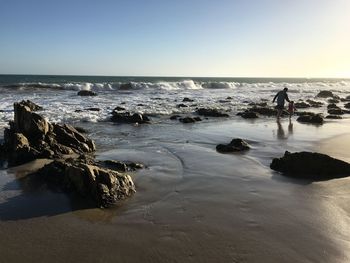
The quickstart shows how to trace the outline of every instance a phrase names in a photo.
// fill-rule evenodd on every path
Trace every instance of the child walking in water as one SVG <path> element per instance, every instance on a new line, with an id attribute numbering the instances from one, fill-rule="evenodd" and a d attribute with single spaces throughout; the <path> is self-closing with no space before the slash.
<path id="1" fill-rule="evenodd" d="M 289 116 L 290 120 L 291 118 L 294 114 L 294 113 L 296 110 L 294 103 L 294 101 L 290 101 L 289 104 L 288 108 Z"/>

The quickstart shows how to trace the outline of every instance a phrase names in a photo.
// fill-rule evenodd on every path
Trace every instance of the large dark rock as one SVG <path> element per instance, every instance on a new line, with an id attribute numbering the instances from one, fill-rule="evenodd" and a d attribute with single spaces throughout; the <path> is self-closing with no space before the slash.
<path id="1" fill-rule="evenodd" d="M 290 176 L 309 179 L 318 180 L 336 178 L 345 177 L 350 175 L 350 164 L 346 162 L 336 159 L 324 154 L 319 153 L 305 152 L 301 152 L 291 153 L 286 151 L 283 157 L 273 159 L 272 163 L 270 164 L 270 168 L 274 170 Z"/>
<path id="2" fill-rule="evenodd" d="M 317 114 L 315 115 L 302 115 L 297 118 L 297 121 L 302 123 L 319 124 L 323 124 L 323 117 L 321 115 Z"/>
<path id="3" fill-rule="evenodd" d="M 340 100 L 339 99 L 331 98 L 326 101 L 329 103 L 335 103 L 335 104 L 340 102 Z"/>
<path id="4" fill-rule="evenodd" d="M 222 153 L 237 152 L 248 150 L 250 149 L 249 144 L 245 141 L 239 138 L 235 138 L 237 139 L 233 139 L 230 143 L 226 145 L 224 144 L 220 144 L 216 146 L 216 149 L 217 151 Z"/>
<path id="5" fill-rule="evenodd" d="M 122 174 L 112 170 L 98 167 L 98 166 L 87 164 L 78 159 L 72 160 L 73 159 L 64 161 L 56 160 L 45 166 L 37 172 L 35 174 L 45 180 L 50 185 L 56 188 L 59 188 L 65 191 L 74 191 L 87 198 L 94 200 L 98 207 L 109 207 L 131 195 L 135 192 L 135 186 L 130 176 L 126 174 Z"/>
<path id="6" fill-rule="evenodd" d="M 221 112 L 217 109 L 205 108 L 200 108 L 197 110 L 197 114 L 202 116 L 209 117 L 229 117 L 229 115 Z"/>
<path id="7" fill-rule="evenodd" d="M 186 97 L 181 101 L 186 102 L 194 102 L 194 100 Z"/>
<path id="8" fill-rule="evenodd" d="M 326 119 L 342 119 L 342 117 L 338 115 L 328 115 L 327 114 Z"/>
<path id="9" fill-rule="evenodd" d="M 26 106 L 26 103 L 14 103 L 14 113 L 15 117 L 14 122 L 10 122 L 10 127 L 4 130 L 4 147 L 10 166 L 21 164 L 31 161 L 38 158 L 53 158 L 62 157 L 62 155 L 77 153 L 77 154 L 88 153 L 95 151 L 95 146 L 93 141 L 87 138 L 79 132 L 73 127 L 69 125 L 52 124 L 47 121 L 41 116 L 31 111 L 29 107 Z"/>
<path id="10" fill-rule="evenodd" d="M 23 100 L 18 104 L 24 105 L 22 106 L 26 106 L 32 111 L 36 111 L 43 110 L 43 107 L 40 106 L 29 100 Z"/>
<path id="11" fill-rule="evenodd" d="M 112 114 L 111 121 L 119 123 L 139 123 L 137 124 L 149 123 L 150 121 L 150 120 L 146 115 L 138 113 L 131 114 L 130 112 L 121 112 L 113 111 Z"/>
<path id="12" fill-rule="evenodd" d="M 89 90 L 82 90 L 78 92 L 77 95 L 82 96 L 97 96 L 97 93 L 94 92 Z"/>
<path id="13" fill-rule="evenodd" d="M 331 91 L 323 90 L 324 91 L 320 91 L 317 95 L 317 97 L 325 98 L 330 97 L 334 97 L 334 95 Z"/>
<path id="14" fill-rule="evenodd" d="M 183 117 L 185 118 L 180 118 L 179 121 L 183 123 L 194 123 L 198 121 L 201 121 L 201 118 L 199 117 Z"/>
<path id="15" fill-rule="evenodd" d="M 343 106 L 347 109 L 350 109 L 350 103 L 347 103 Z"/>
<path id="16" fill-rule="evenodd" d="M 338 108 L 329 108 L 327 112 L 332 115 L 343 115 L 345 113 L 342 109 Z"/>

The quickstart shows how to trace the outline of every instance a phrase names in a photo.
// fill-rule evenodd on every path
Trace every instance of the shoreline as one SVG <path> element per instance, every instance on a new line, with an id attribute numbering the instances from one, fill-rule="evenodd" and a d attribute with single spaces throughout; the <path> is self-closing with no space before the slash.
<path id="1" fill-rule="evenodd" d="M 82 207 L 78 200 L 61 193 L 53 193 L 45 190 L 33 191 L 19 184 L 14 175 L 2 170 L 0 182 L 2 190 L 0 208 L 0 227 L 2 234 L 0 245 L 5 250 L 1 254 L 5 262 L 16 262 L 26 257 L 27 262 L 42 261 L 59 262 L 76 260 L 82 257 L 89 258 L 86 262 L 106 261 L 135 262 L 142 260 L 149 262 L 263 262 L 298 262 L 347 262 L 350 257 L 346 252 L 350 247 L 346 230 L 350 225 L 347 215 L 350 211 L 346 206 L 349 200 L 346 187 L 350 179 L 346 178 L 313 183 L 284 177 L 270 170 L 268 165 L 272 157 L 278 157 L 286 150 L 314 149 L 332 153 L 331 145 L 341 144 L 349 135 L 340 135 L 340 127 L 345 127 L 347 123 L 329 123 L 321 128 L 295 123 L 293 133 L 285 138 L 278 136 L 279 126 L 271 119 L 263 121 L 223 121 L 215 123 L 199 123 L 194 125 L 126 127 L 127 135 L 118 142 L 118 149 L 105 149 L 102 142 L 98 158 L 125 158 L 145 163 L 148 168 L 132 175 L 138 191 L 134 196 L 112 209 L 94 209 Z M 215 151 L 215 144 L 228 142 L 234 137 L 246 138 L 253 148 L 245 154 L 220 154 Z M 288 121 L 281 122 L 287 136 Z M 100 129 L 110 129 L 102 125 Z"/>

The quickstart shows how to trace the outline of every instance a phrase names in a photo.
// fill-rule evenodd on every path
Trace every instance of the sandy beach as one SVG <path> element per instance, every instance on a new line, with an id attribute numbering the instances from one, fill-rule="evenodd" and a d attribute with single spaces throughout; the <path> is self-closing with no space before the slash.
<path id="1" fill-rule="evenodd" d="M 99 148 L 98 159 L 123 158 L 144 163 L 148 167 L 132 175 L 138 191 L 134 196 L 112 209 L 87 208 L 78 197 L 53 192 L 26 184 L 25 174 L 39 163 L 1 171 L 0 222 L 1 238 L 0 242 L 2 262 L 74 262 L 81 260 L 88 262 L 311 262 L 349 262 L 350 237 L 347 230 L 350 224 L 348 203 L 350 198 L 348 188 L 349 178 L 317 182 L 287 178 L 269 169 L 271 158 L 282 156 L 285 150 L 294 151 L 308 150 L 321 152 L 349 161 L 350 156 L 346 151 L 350 136 L 347 130 L 348 120 L 328 122 L 321 127 L 299 124 L 294 120 L 291 125 L 286 118 L 279 125 L 272 119 L 249 121 L 235 119 L 227 121 L 189 125 L 158 125 L 156 129 L 153 125 L 138 127 L 124 126 L 125 138 L 118 138 L 118 149 L 112 149 L 103 143 L 103 138 L 96 141 Z M 215 144 L 227 142 L 236 137 L 245 138 L 253 148 L 244 154 L 221 154 L 215 151 Z M 95 124 L 95 135 L 102 129 L 108 124 Z"/>

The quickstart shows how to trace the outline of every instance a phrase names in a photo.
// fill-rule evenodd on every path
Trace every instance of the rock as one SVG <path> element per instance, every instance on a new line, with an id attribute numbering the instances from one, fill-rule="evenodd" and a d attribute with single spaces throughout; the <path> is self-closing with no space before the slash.
<path id="1" fill-rule="evenodd" d="M 295 108 L 299 109 L 304 108 L 309 108 L 312 106 L 310 104 L 303 102 L 297 102 L 294 104 Z"/>
<path id="2" fill-rule="evenodd" d="M 91 108 L 87 108 L 84 110 L 91 111 L 97 111 L 95 112 L 100 111 L 102 111 L 100 110 L 102 109 L 93 107 Z"/>
<path id="3" fill-rule="evenodd" d="M 14 131 L 18 133 L 23 133 L 29 140 L 34 139 L 42 139 L 48 133 L 50 128 L 48 122 L 41 116 L 31 111 L 30 108 L 20 102 L 21 103 L 14 103 Z"/>
<path id="4" fill-rule="evenodd" d="M 98 207 L 109 207 L 130 196 L 135 192 L 135 186 L 130 176 L 126 174 L 121 174 L 112 170 L 98 167 L 98 166 L 86 164 L 77 160 L 70 160 L 62 161 L 56 160 L 40 169 L 36 174 L 50 184 L 57 188 L 60 188 L 65 191 L 74 191 L 80 194 L 82 196 L 94 200 Z"/>
<path id="5" fill-rule="evenodd" d="M 107 167 L 113 170 L 116 170 L 120 172 L 126 172 L 127 170 L 127 165 L 125 163 L 118 161 L 111 160 L 107 160 L 103 162 Z"/>
<path id="6" fill-rule="evenodd" d="M 29 100 L 23 100 L 18 104 L 24 105 L 22 106 L 27 106 L 30 110 L 31 111 L 37 111 L 42 110 L 44 109 L 40 106 Z"/>
<path id="7" fill-rule="evenodd" d="M 178 108 L 186 108 L 189 106 L 185 104 L 183 104 L 182 103 L 175 106 Z"/>
<path id="8" fill-rule="evenodd" d="M 314 101 L 314 100 L 309 99 L 305 101 L 310 104 L 311 108 L 312 107 L 318 108 L 323 106 L 323 103 L 318 101 Z"/>
<path id="9" fill-rule="evenodd" d="M 170 120 L 176 120 L 182 116 L 179 115 L 174 115 L 170 117 Z"/>
<path id="10" fill-rule="evenodd" d="M 321 153 L 303 152 L 290 153 L 287 150 L 282 158 L 275 158 L 270 165 L 270 168 L 274 170 L 293 177 L 310 179 L 315 180 L 319 180 L 335 178 L 345 177 L 350 175 L 350 164 Z"/>
<path id="11" fill-rule="evenodd" d="M 327 115 L 326 118 L 329 119 L 342 119 L 342 117 L 338 115 Z"/>
<path id="12" fill-rule="evenodd" d="M 94 92 L 89 90 L 82 90 L 78 92 L 77 95 L 82 96 L 97 96 L 97 93 Z"/>
<path id="13" fill-rule="evenodd" d="M 254 119 L 259 117 L 257 113 L 255 112 L 247 111 L 239 114 L 242 118 L 249 119 Z"/>
<path id="14" fill-rule="evenodd" d="M 341 108 L 337 106 L 337 105 L 333 103 L 328 105 L 327 104 L 327 109 L 339 109 Z"/>
<path id="15" fill-rule="evenodd" d="M 234 99 L 230 96 L 226 97 L 227 100 L 231 100 Z"/>
<path id="16" fill-rule="evenodd" d="M 122 84 L 119 86 L 119 90 L 129 90 L 133 89 L 132 83 L 124 83 L 126 84 Z"/>
<path id="17" fill-rule="evenodd" d="M 180 118 L 179 121 L 183 123 L 193 123 L 197 121 L 193 118 L 191 117 L 186 117 L 184 118 Z"/>
<path id="18" fill-rule="evenodd" d="M 249 106 L 260 107 L 267 107 L 267 102 L 263 102 L 257 103 L 253 102 L 248 104 Z"/>
<path id="19" fill-rule="evenodd" d="M 237 138 L 238 139 L 233 139 L 230 143 L 226 145 L 222 144 L 217 145 L 216 148 L 217 151 L 223 153 L 233 152 L 237 152 L 242 151 L 249 150 L 250 148 L 247 142 L 241 139 Z"/>
<path id="20" fill-rule="evenodd" d="M 325 98 L 330 97 L 334 97 L 334 95 L 331 91 L 323 90 L 324 91 L 320 91 L 317 95 L 317 97 Z"/>
<path id="21" fill-rule="evenodd" d="M 87 153 L 95 151 L 96 148 L 94 142 L 90 139 L 87 138 L 76 130 L 75 128 L 69 125 L 63 124 L 65 125 L 53 124 L 53 131 L 54 135 L 52 137 L 53 141 L 52 139 L 50 142 L 54 142 L 55 140 L 58 144 L 71 148 L 74 152 L 79 153 Z"/>
<path id="22" fill-rule="evenodd" d="M 137 124 L 149 123 L 150 121 L 150 119 L 145 115 L 139 113 L 135 113 L 131 115 L 131 113 L 127 112 L 122 112 L 122 113 L 114 111 L 113 110 L 111 121 L 119 123 L 139 123 Z"/>
<path id="23" fill-rule="evenodd" d="M 194 100 L 186 97 L 181 101 L 184 102 L 194 102 Z"/>
<path id="24" fill-rule="evenodd" d="M 336 103 L 334 104 L 341 102 L 337 99 L 331 98 L 332 99 L 328 99 L 327 102 L 330 103 Z"/>
<path id="25" fill-rule="evenodd" d="M 332 115 L 343 115 L 344 113 L 344 111 L 343 110 L 339 108 L 340 109 L 336 108 L 329 108 L 327 112 Z"/>
<path id="26" fill-rule="evenodd" d="M 126 109 L 122 107 L 116 106 L 118 107 L 114 108 L 114 111 L 125 111 Z"/>
<path id="27" fill-rule="evenodd" d="M 347 109 L 350 109 L 350 103 L 347 103 L 343 106 Z"/>
<path id="28" fill-rule="evenodd" d="M 266 107 L 253 107 L 249 109 L 248 110 L 248 111 L 257 113 L 261 115 L 268 116 L 276 116 L 277 114 L 277 110 L 272 108 Z"/>
<path id="29" fill-rule="evenodd" d="M 297 120 L 297 121 L 302 123 L 319 124 L 323 124 L 323 119 L 321 115 L 317 114 L 315 115 L 303 115 L 298 117 Z"/>
<path id="30" fill-rule="evenodd" d="M 207 108 L 209 109 L 203 108 L 201 108 L 197 110 L 197 114 L 202 115 L 200 116 L 211 117 L 229 117 L 229 115 L 224 113 L 222 113 L 217 109 L 213 109 Z"/>

